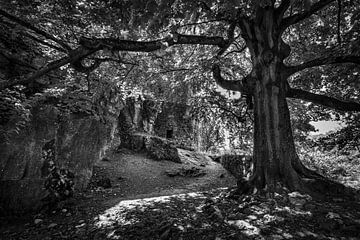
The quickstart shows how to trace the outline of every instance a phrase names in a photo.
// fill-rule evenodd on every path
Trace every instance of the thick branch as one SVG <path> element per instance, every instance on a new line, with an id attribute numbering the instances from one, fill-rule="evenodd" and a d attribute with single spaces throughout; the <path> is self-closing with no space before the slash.
<path id="1" fill-rule="evenodd" d="M 173 39 L 167 40 L 169 46 L 177 44 L 193 44 L 206 45 L 210 45 L 217 46 L 221 48 L 225 46 L 226 46 L 227 42 L 223 37 L 214 36 L 210 36 L 188 35 L 176 34 Z"/>
<path id="2" fill-rule="evenodd" d="M 0 82 L 0 90 L 2 90 L 6 88 L 21 84 L 26 85 L 24 84 L 29 84 L 36 80 L 38 78 L 46 74 L 51 71 L 69 63 L 70 61 L 71 60 L 67 57 L 64 57 L 64 58 L 54 61 L 49 64 L 45 67 L 39 70 L 28 77 L 28 78 L 16 80 L 17 81 L 6 81 Z"/>
<path id="3" fill-rule="evenodd" d="M 346 56 L 333 56 L 318 58 L 304 63 L 299 65 L 293 66 L 287 68 L 289 72 L 290 75 L 297 72 L 305 69 L 308 68 L 325 65 L 331 64 L 342 63 L 351 63 L 360 64 L 360 56 L 348 55 Z"/>
<path id="4" fill-rule="evenodd" d="M 81 46 L 78 48 L 69 52 L 68 56 L 55 61 L 49 64 L 36 72 L 28 78 L 10 82 L 4 82 L 0 83 L 0 90 L 12 86 L 19 84 L 28 84 L 40 77 L 55 69 L 65 65 L 71 63 L 75 70 L 88 73 L 90 71 L 94 70 L 102 61 L 97 60 L 90 66 L 85 66 L 82 64 L 82 60 L 91 54 L 103 49 L 109 49 L 119 51 L 125 51 L 148 52 L 154 51 L 178 44 L 191 44 L 210 45 L 217 46 L 221 48 L 225 46 L 227 42 L 223 37 L 212 37 L 193 35 L 184 35 L 175 33 L 173 37 L 155 41 L 148 41 L 144 42 L 138 41 L 124 40 L 112 38 L 89 38 L 81 37 L 79 42 Z"/>
<path id="5" fill-rule="evenodd" d="M 228 34 L 227 39 L 228 37 L 227 42 L 221 49 L 218 53 L 217 55 L 220 56 L 226 51 L 234 40 L 234 34 L 237 23 L 238 22 L 233 21 L 230 25 L 228 30 L 227 32 Z"/>
<path id="6" fill-rule="evenodd" d="M 279 24 L 283 18 L 287 10 L 290 6 L 291 4 L 291 0 L 282 0 L 282 1 L 278 8 L 277 8 L 275 13 L 277 17 L 277 23 Z"/>
<path id="7" fill-rule="evenodd" d="M 0 82 L 0 90 L 2 90 L 9 87 L 21 84 L 25 85 L 30 84 L 36 80 L 37 79 L 53 70 L 57 69 L 69 63 L 75 65 L 85 57 L 94 52 L 92 51 L 81 47 L 79 48 L 74 50 L 67 56 L 57 60 L 51 62 L 44 67 L 31 74 L 29 77 L 21 79 L 14 81 L 6 81 Z"/>
<path id="8" fill-rule="evenodd" d="M 341 100 L 323 95 L 316 94 L 299 89 L 298 89 L 290 88 L 287 93 L 287 97 L 299 99 L 312 102 L 313 103 L 322 105 L 331 108 L 342 111 L 360 111 L 360 104 L 355 102 L 350 102 Z"/>
<path id="9" fill-rule="evenodd" d="M 30 33 L 26 33 L 28 34 L 24 35 L 39 43 L 45 46 L 47 46 L 54 49 L 58 50 L 58 51 L 66 53 L 67 51 L 61 47 L 59 47 L 44 41 L 40 39 L 39 39 L 31 34 Z"/>
<path id="10" fill-rule="evenodd" d="M 50 39 L 57 43 L 65 49 L 69 51 L 71 50 L 70 46 L 69 46 L 60 40 L 46 32 L 42 30 L 35 27 L 29 23 L 4 11 L 0 9 L 0 15 L 1 15 L 17 23 L 22 26 L 32 30 L 33 31 L 43 36 L 48 39 Z"/>
<path id="11" fill-rule="evenodd" d="M 227 80 L 224 79 L 221 75 L 221 71 L 219 66 L 215 64 L 212 69 L 213 72 L 213 76 L 217 84 L 221 87 L 227 90 L 236 91 L 241 92 L 245 94 L 250 94 L 253 92 L 246 86 L 244 86 L 243 82 L 245 82 L 244 79 L 240 81 L 240 80 L 233 81 Z M 244 78 L 248 78 L 250 76 L 248 76 Z"/>
<path id="12" fill-rule="evenodd" d="M 113 38 L 88 38 L 82 37 L 80 40 L 80 44 L 85 47 L 91 49 L 102 49 L 107 48 L 118 51 L 125 51 L 146 52 L 150 52 L 162 49 L 168 46 L 172 46 L 178 44 L 189 44 L 210 45 L 217 46 L 221 48 L 226 46 L 227 42 L 224 38 L 220 37 L 213 37 L 193 35 L 184 35 L 176 33 L 173 33 L 173 37 L 152 41 L 137 41 L 125 40 Z"/>
<path id="13" fill-rule="evenodd" d="M 237 50 L 230 51 L 228 52 L 224 55 L 225 57 L 229 55 L 234 53 L 237 54 L 243 53 L 247 48 L 247 47 L 245 44 L 241 49 Z"/>
<path id="14" fill-rule="evenodd" d="M 336 0 L 320 0 L 312 5 L 309 9 L 303 12 L 287 17 L 282 20 L 281 25 L 280 27 L 282 31 L 284 30 L 291 25 L 295 24 L 309 17 L 313 14 L 319 11 L 331 3 L 335 1 Z"/>

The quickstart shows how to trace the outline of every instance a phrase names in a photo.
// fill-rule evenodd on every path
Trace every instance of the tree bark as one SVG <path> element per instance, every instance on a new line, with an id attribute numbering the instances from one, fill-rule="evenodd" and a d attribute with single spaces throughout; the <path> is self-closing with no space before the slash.
<path id="1" fill-rule="evenodd" d="M 256 12 L 258 16 L 255 20 L 242 23 L 243 36 L 250 50 L 253 64 L 253 72 L 255 76 L 249 80 L 254 81 L 250 84 L 255 86 L 253 90 L 254 106 L 254 146 L 253 151 L 254 171 L 249 182 L 253 189 L 263 190 L 273 192 L 285 187 L 292 191 L 299 191 L 313 193 L 314 182 L 326 182 L 322 176 L 306 168 L 301 162 L 296 152 L 291 125 L 289 110 L 286 99 L 289 89 L 287 81 L 288 75 L 283 61 L 290 53 L 288 46 L 281 39 L 281 33 L 280 26 L 277 25 L 277 13 L 273 8 L 269 7 L 261 8 L 261 5 Z M 248 189 L 248 185 L 244 188 Z"/>
<path id="2" fill-rule="evenodd" d="M 251 181 L 256 188 L 274 191 L 278 188 L 284 186 L 292 190 L 305 190 L 301 180 L 301 175 L 305 175 L 305 170 L 299 159 L 295 148 L 290 119 L 290 115 L 286 99 L 286 87 L 284 83 L 281 79 L 281 75 L 276 73 L 276 68 L 269 68 L 262 66 L 262 78 L 256 82 L 256 86 L 254 94 L 254 150 L 253 157 L 255 164 L 255 169 Z"/>

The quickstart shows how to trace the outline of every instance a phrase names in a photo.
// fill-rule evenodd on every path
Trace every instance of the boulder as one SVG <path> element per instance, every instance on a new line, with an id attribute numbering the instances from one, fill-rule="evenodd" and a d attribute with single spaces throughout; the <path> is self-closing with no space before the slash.
<path id="1" fill-rule="evenodd" d="M 137 151 L 143 151 L 147 153 L 152 159 L 160 161 L 164 160 L 176 162 L 181 164 L 181 159 L 180 159 L 177 147 L 175 143 L 167 139 L 152 135 L 145 133 L 140 133 L 138 132 L 127 136 L 126 145 L 121 144 L 121 147 L 125 147 L 132 150 Z"/>
<path id="2" fill-rule="evenodd" d="M 200 177 L 205 175 L 206 173 L 205 171 L 197 167 L 193 166 L 191 167 L 182 167 L 177 169 L 171 170 L 166 171 L 165 174 L 170 177 L 180 176 L 183 177 Z"/>
<path id="3" fill-rule="evenodd" d="M 42 206 L 42 200 L 50 193 L 44 186 L 50 175 L 56 172 L 58 177 L 65 173 L 72 175 L 73 186 L 75 190 L 84 189 L 87 185 L 92 174 L 92 168 L 94 163 L 104 156 L 101 154 L 107 142 L 108 129 L 93 116 L 82 114 L 61 114 L 58 109 L 48 105 L 34 107 L 32 110 L 32 117 L 29 123 L 17 135 L 13 136 L 7 141 L 0 141 L 0 209 L 0 213 L 8 213 L 21 212 L 35 210 Z"/>
<path id="4" fill-rule="evenodd" d="M 204 167 L 213 163 L 210 157 L 200 152 L 195 151 L 191 150 L 187 150 L 180 148 L 178 148 L 178 154 L 180 159 L 182 163 L 195 165 L 196 166 Z"/>
<path id="5" fill-rule="evenodd" d="M 166 139 L 154 136 L 149 136 L 145 138 L 145 145 L 144 143 L 145 148 L 148 153 L 153 159 L 160 160 L 166 160 L 181 163 L 181 160 L 178 153 L 178 150 L 174 144 L 174 143 Z"/>

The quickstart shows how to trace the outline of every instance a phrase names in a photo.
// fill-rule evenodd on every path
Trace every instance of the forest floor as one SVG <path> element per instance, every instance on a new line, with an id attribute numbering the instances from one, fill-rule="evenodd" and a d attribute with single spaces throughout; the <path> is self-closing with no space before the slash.
<path id="1" fill-rule="evenodd" d="M 65 201 L 54 210 L 37 214 L 0 219 L 0 239 L 39 239 L 43 240 L 62 239 L 127 239 L 131 240 L 140 239 L 178 239 L 207 239 L 211 240 L 242 239 L 360 239 L 360 200 L 350 200 L 339 197 L 319 200 L 297 193 L 287 193 L 277 194 L 272 198 L 258 195 L 241 197 L 237 199 L 231 197 L 228 187 L 234 186 L 234 181 L 217 162 L 193 162 L 189 160 L 185 165 L 166 161 L 155 161 L 147 158 L 144 154 L 134 153 L 124 151 L 110 156 L 96 166 L 92 187 L 86 191 L 69 200 Z M 193 167 L 201 171 L 193 176 L 181 176 L 169 177 L 165 172 L 173 172 L 183 168 L 192 169 Z M 100 183 L 105 187 L 99 187 L 94 183 Z M 106 186 L 110 180 L 112 186 Z"/>

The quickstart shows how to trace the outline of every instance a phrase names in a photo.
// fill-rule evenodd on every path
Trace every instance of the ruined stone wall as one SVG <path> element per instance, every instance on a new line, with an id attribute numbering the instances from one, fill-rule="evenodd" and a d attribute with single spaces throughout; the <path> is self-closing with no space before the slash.
<path id="1" fill-rule="evenodd" d="M 189 115 L 189 108 L 187 105 L 183 104 L 156 101 L 150 98 L 143 100 L 139 98 L 128 98 L 126 101 L 125 106 L 120 113 L 119 118 L 119 132 L 121 136 L 121 146 L 133 149 L 141 149 L 142 146 L 135 146 L 139 142 L 133 137 L 134 133 L 145 133 L 150 135 L 154 135 L 171 140 L 175 141 L 180 144 L 189 147 L 196 147 L 197 146 L 194 126 L 194 122 Z"/>
<path id="2" fill-rule="evenodd" d="M 162 106 L 161 111 L 158 115 L 155 121 L 154 126 L 154 130 L 155 134 L 161 137 L 168 138 L 180 141 L 187 145 L 192 146 L 194 141 L 193 130 L 193 122 L 189 115 L 189 108 L 186 104 L 181 104 L 168 102 L 164 102 Z"/>
<path id="3" fill-rule="evenodd" d="M 134 139 L 133 135 L 136 133 L 144 133 L 152 135 L 154 134 L 154 123 L 158 115 L 161 110 L 161 103 L 148 98 L 144 99 L 133 97 L 129 97 L 124 101 L 124 106 L 120 112 L 118 118 L 118 131 L 120 138 L 121 146 L 132 149 L 141 149 L 142 146 L 134 146 L 139 143 Z"/>

